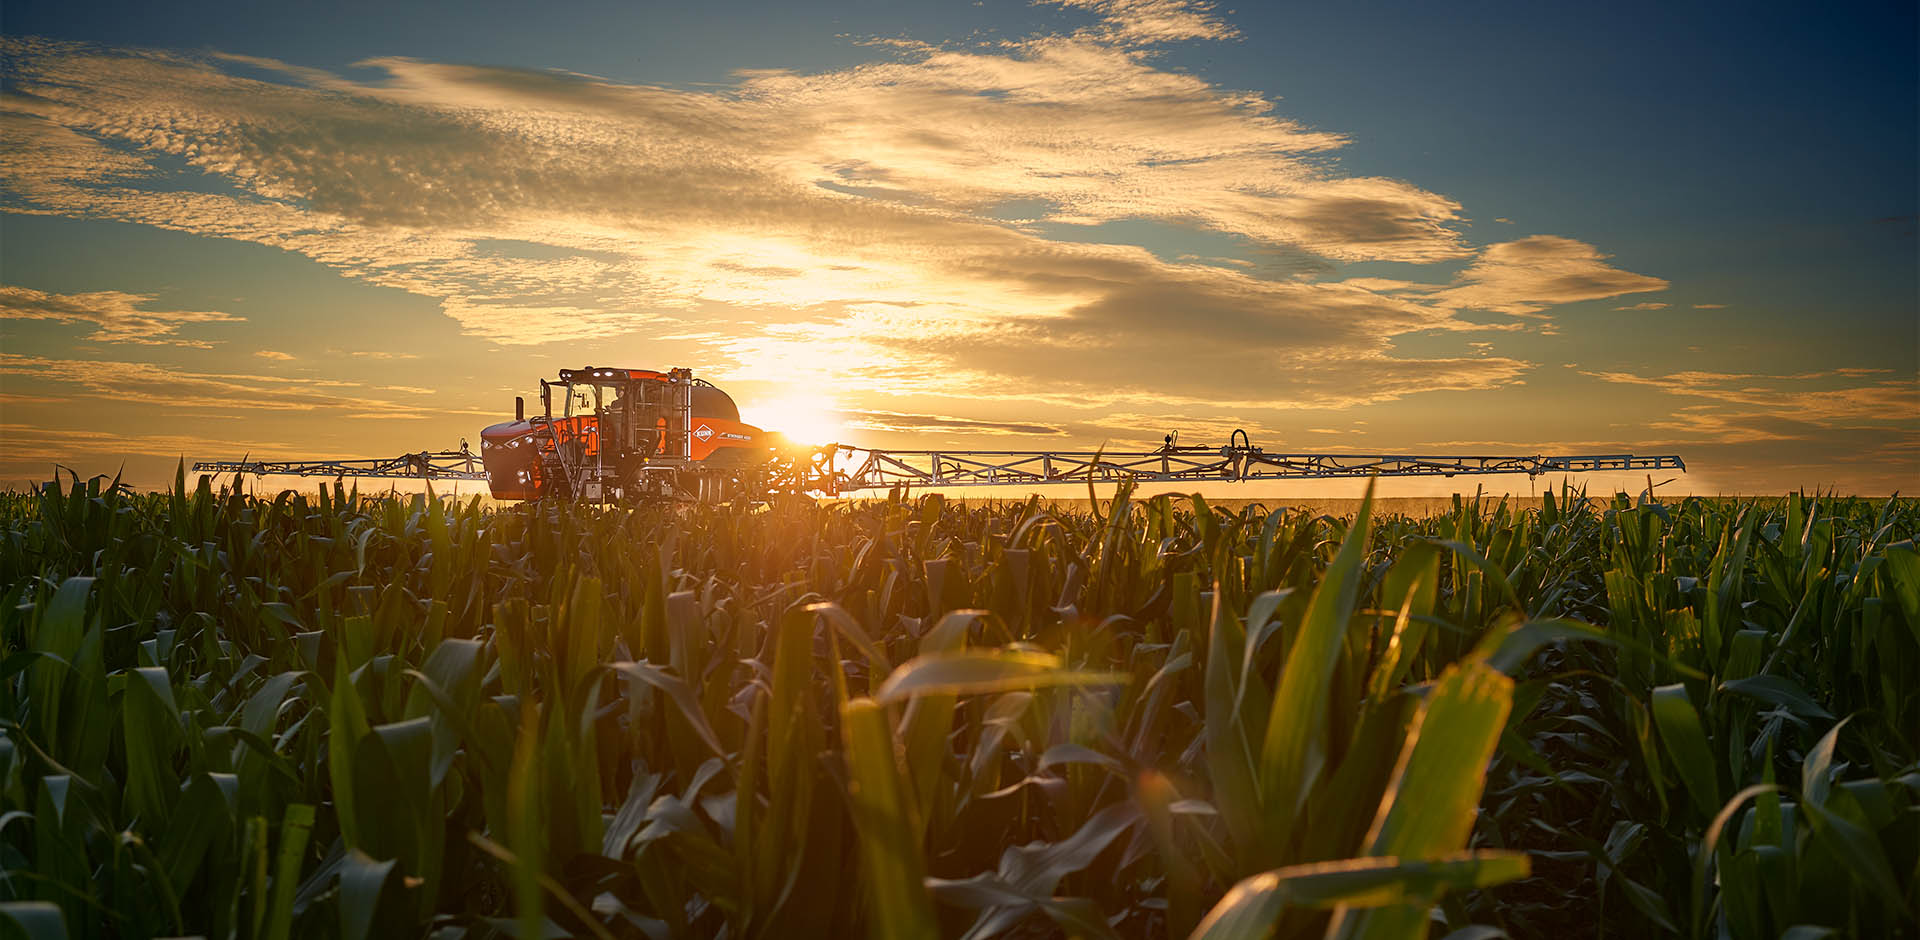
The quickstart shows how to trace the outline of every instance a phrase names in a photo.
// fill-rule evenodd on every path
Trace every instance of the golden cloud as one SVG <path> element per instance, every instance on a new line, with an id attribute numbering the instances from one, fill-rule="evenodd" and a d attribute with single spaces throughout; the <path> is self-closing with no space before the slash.
<path id="1" fill-rule="evenodd" d="M 1885 369 L 1845 368 L 1778 375 L 1687 371 L 1655 376 L 1616 372 L 1583 373 L 1610 383 L 1641 386 L 1704 402 L 1682 408 L 1673 418 L 1650 425 L 1687 439 L 1717 441 L 1794 440 L 1807 438 L 1814 430 L 1865 429 L 1903 440 L 1920 440 L 1920 375 L 1898 376 Z"/>
<path id="2" fill-rule="evenodd" d="M 225 313 L 209 311 L 177 311 L 140 309 L 155 302 L 154 296 L 110 291 L 59 294 L 0 284 L 0 320 L 34 320 L 89 324 L 95 328 L 86 338 L 98 342 L 211 348 L 213 342 L 180 337 L 177 332 L 183 325 L 204 323 L 241 322 L 244 318 Z"/>
<path id="3" fill-rule="evenodd" d="M 1545 235 L 1473 250 L 1460 239 L 1458 203 L 1402 181 L 1340 175 L 1327 157 L 1347 141 L 1275 115 L 1271 100 L 1156 66 L 1144 44 L 1232 35 L 1208 6 L 1159 0 L 1099 0 L 1096 27 L 982 49 L 907 48 L 898 59 L 820 74 L 751 72 L 729 88 L 690 91 L 575 75 L 385 59 L 362 64 L 386 75 L 373 83 L 262 59 L 117 51 L 10 37 L 6 119 L 27 143 L 0 165 L 0 182 L 20 210 L 127 221 L 281 247 L 367 281 L 436 298 L 467 333 L 509 345 L 577 341 L 644 331 L 702 338 L 717 367 L 760 380 L 837 382 L 859 394 L 924 392 L 1062 401 L 1242 403 L 1265 408 L 1339 407 L 1440 389 L 1489 388 L 1516 382 L 1531 364 L 1507 357 L 1420 359 L 1395 355 L 1393 337 L 1434 329 L 1488 329 L 1456 318 L 1462 308 L 1537 315 L 1552 304 L 1663 288 L 1666 282 L 1611 268 L 1593 246 Z M 1118 220 L 1216 232 L 1252 245 L 1338 262 L 1474 260 L 1452 285 L 1269 278 L 1237 265 L 1164 260 L 1136 245 L 1085 241 Z M 183 192 L 156 160 L 163 155 L 232 185 L 233 193 Z"/>

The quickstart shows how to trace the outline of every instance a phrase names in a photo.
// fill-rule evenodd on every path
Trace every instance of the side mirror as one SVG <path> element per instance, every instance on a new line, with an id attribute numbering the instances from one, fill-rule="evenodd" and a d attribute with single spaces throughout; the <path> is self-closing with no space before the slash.
<path id="1" fill-rule="evenodd" d="M 522 423 L 525 419 L 525 403 L 524 398 L 520 396 L 515 396 L 515 420 Z"/>

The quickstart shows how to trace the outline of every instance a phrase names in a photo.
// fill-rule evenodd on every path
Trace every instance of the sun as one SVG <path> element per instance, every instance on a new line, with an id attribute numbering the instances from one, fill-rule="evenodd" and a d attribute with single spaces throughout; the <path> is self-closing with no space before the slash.
<path id="1" fill-rule="evenodd" d="M 779 432 L 794 442 L 817 445 L 840 443 L 845 433 L 845 425 L 833 405 L 825 398 L 798 393 L 758 400 L 741 407 L 742 420 L 770 432 Z"/>

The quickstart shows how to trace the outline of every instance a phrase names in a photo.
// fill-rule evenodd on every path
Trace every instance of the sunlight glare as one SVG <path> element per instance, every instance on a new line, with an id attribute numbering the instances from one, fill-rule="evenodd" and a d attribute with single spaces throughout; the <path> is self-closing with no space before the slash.
<path id="1" fill-rule="evenodd" d="M 770 432 L 779 432 L 794 442 L 817 445 L 841 442 L 845 432 L 844 424 L 830 401 L 800 391 L 766 398 L 741 407 L 742 420 Z"/>

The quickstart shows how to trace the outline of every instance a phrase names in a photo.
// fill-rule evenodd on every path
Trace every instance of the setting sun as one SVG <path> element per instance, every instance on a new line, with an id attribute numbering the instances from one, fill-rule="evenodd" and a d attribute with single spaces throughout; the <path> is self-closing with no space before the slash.
<path id="1" fill-rule="evenodd" d="M 771 397 L 741 405 L 742 420 L 770 432 L 778 432 L 795 442 L 815 445 L 841 443 L 845 433 L 845 426 L 831 402 L 823 398 L 798 393 Z"/>

